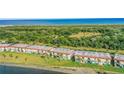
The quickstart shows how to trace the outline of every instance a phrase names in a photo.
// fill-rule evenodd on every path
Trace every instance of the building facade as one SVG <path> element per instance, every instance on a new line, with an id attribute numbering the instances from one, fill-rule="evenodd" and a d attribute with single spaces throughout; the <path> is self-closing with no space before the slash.
<path id="1" fill-rule="evenodd" d="M 9 50 L 12 52 L 22 52 L 26 53 L 26 48 L 31 45 L 25 44 L 14 44 L 10 46 Z"/>
<path id="2" fill-rule="evenodd" d="M 32 46 L 27 47 L 26 50 L 27 53 L 35 53 L 43 55 L 50 55 L 50 50 L 54 47 L 44 46 L 30 45 Z"/>
<path id="3" fill-rule="evenodd" d="M 58 48 L 46 46 L 31 45 L 25 44 L 0 44 L 0 52 L 6 51 L 15 52 L 31 53 L 39 54 L 45 56 L 50 56 L 56 58 L 60 60 L 71 60 L 76 62 L 85 63 L 93 64 L 106 65 L 111 65 L 117 67 L 124 68 L 124 55 L 116 54 L 113 56 L 112 54 L 99 52 L 83 51 L 75 51 L 70 49 L 64 48 Z"/>
<path id="4" fill-rule="evenodd" d="M 114 58 L 115 66 L 116 67 L 124 68 L 124 55 L 122 55 L 116 54 Z"/>
<path id="5" fill-rule="evenodd" d="M 74 52 L 74 50 L 72 50 L 64 48 L 54 48 L 49 52 L 51 52 L 51 56 L 59 59 L 71 60 L 73 56 Z"/>
<path id="6" fill-rule="evenodd" d="M 5 51 L 9 51 L 10 49 L 11 44 L 0 44 L 0 50 L 1 52 Z"/>
<path id="7" fill-rule="evenodd" d="M 84 63 L 97 64 L 102 65 L 109 64 L 110 66 L 111 62 L 111 55 L 108 53 L 102 53 L 96 52 L 82 51 L 75 51 L 74 58 L 75 56 L 75 61 L 77 62 Z"/>

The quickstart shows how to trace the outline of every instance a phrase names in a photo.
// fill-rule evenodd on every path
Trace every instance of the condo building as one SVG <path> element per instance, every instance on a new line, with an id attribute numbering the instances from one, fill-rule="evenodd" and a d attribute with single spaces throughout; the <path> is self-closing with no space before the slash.
<path id="1" fill-rule="evenodd" d="M 108 53 L 92 52 L 86 51 L 75 51 L 74 58 L 75 56 L 75 60 L 76 62 L 85 63 L 90 63 L 102 65 L 109 64 L 111 64 L 111 55 Z"/>
<path id="2" fill-rule="evenodd" d="M 1 53 L 3 51 L 9 51 L 10 49 L 11 44 L 0 44 L 0 49 Z"/>
<path id="3" fill-rule="evenodd" d="M 46 46 L 31 45 L 25 44 L 6 44 L 0 43 L 0 52 L 6 51 L 15 52 L 21 53 L 19 52 L 28 53 L 32 53 L 39 54 L 45 56 L 49 56 L 62 60 L 71 60 L 76 62 L 85 63 L 93 64 L 106 65 L 111 65 L 117 67 L 124 68 L 124 55 L 116 54 L 113 56 L 112 54 L 108 53 L 97 52 L 85 51 L 77 51 L 65 48 L 58 48 Z"/>
<path id="4" fill-rule="evenodd" d="M 74 50 L 72 50 L 65 48 L 54 48 L 49 52 L 51 52 L 51 56 L 57 58 L 62 59 L 71 60 L 73 56 L 74 52 Z"/>
<path id="5" fill-rule="evenodd" d="M 114 58 L 115 66 L 118 67 L 124 68 L 124 55 L 116 54 Z"/>
<path id="6" fill-rule="evenodd" d="M 11 52 L 22 52 L 26 53 L 26 48 L 31 45 L 25 44 L 14 44 L 10 46 L 9 49 Z"/>
<path id="7" fill-rule="evenodd" d="M 26 52 L 29 53 L 36 53 L 44 55 L 50 55 L 50 50 L 54 47 L 45 46 L 31 45 L 32 46 L 28 46 L 26 49 Z"/>

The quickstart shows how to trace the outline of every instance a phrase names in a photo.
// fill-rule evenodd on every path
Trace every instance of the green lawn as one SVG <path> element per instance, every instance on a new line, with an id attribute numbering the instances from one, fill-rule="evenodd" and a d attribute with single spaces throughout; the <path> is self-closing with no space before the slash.
<path id="1" fill-rule="evenodd" d="M 113 66 L 100 66 L 93 64 L 83 64 L 75 62 L 74 62 L 67 60 L 61 60 L 49 57 L 45 57 L 44 55 L 44 57 L 36 54 L 26 54 L 22 53 L 8 52 L 0 52 L 0 62 L 4 62 L 18 64 L 25 65 L 34 66 L 43 67 L 41 66 L 52 67 L 76 67 L 80 68 L 82 67 L 91 68 L 97 71 L 105 71 L 103 72 L 109 71 L 113 73 L 113 72 L 118 73 L 124 73 L 124 69 L 112 67 Z"/>

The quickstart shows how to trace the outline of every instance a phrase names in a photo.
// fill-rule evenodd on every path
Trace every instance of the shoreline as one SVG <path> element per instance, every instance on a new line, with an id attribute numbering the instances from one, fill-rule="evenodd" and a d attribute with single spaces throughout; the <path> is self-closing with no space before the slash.
<path id="1" fill-rule="evenodd" d="M 0 63 L 0 66 L 10 67 L 14 67 L 28 69 L 44 70 L 48 71 L 47 70 L 49 71 L 58 72 L 59 75 L 59 73 L 62 74 L 60 73 L 65 74 L 97 74 L 96 71 L 90 68 L 84 68 L 70 67 L 61 67 L 57 66 L 59 67 L 55 66 L 57 67 L 53 67 L 41 66 L 43 67 L 32 65 L 25 65 L 21 64 L 7 63 L 3 62 L 5 63 Z M 53 72 L 52 74 L 54 74 Z"/>

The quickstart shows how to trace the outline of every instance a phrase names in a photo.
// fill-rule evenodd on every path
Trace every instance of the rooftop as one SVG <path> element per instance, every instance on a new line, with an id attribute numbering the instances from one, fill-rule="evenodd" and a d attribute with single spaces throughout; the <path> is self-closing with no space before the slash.
<path id="1" fill-rule="evenodd" d="M 115 60 L 119 60 L 124 61 L 124 55 L 116 54 L 115 56 Z"/>
<path id="2" fill-rule="evenodd" d="M 93 57 L 98 58 L 105 58 L 110 59 L 111 57 L 112 56 L 108 53 L 104 53 L 96 52 L 84 51 L 75 51 L 75 55 L 87 57 L 91 57 L 95 58 Z"/>
<path id="3" fill-rule="evenodd" d="M 59 53 L 71 54 L 74 53 L 74 50 L 72 50 L 65 48 L 55 48 L 51 50 L 51 51 Z"/>
<path id="4" fill-rule="evenodd" d="M 32 49 L 45 50 L 49 50 L 53 48 L 54 47 L 44 46 L 32 45 L 28 47 L 26 47 Z"/>
<path id="5" fill-rule="evenodd" d="M 12 47 L 16 47 L 25 48 L 31 45 L 25 44 L 15 44 L 13 45 L 12 46 Z"/>
<path id="6" fill-rule="evenodd" d="M 7 47 L 11 45 L 12 44 L 0 44 L 0 47 Z"/>

